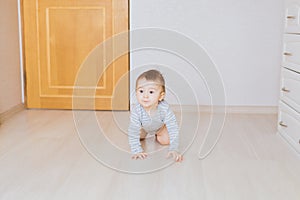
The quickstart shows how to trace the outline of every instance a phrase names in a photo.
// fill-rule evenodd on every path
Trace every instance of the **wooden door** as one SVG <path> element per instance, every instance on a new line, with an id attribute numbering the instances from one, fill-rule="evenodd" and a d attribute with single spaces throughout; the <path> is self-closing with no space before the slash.
<path id="1" fill-rule="evenodd" d="M 122 39 L 117 41 L 110 39 L 120 34 L 128 31 L 128 0 L 23 0 L 24 54 L 25 54 L 26 86 L 26 103 L 28 108 L 71 109 L 121 110 L 129 110 L 129 86 L 128 76 L 129 62 L 128 53 L 121 55 L 112 63 L 107 62 L 108 58 L 112 58 L 119 48 L 128 49 L 128 38 L 127 34 L 123 34 Z M 74 95 L 78 102 L 74 105 Z M 103 45 L 106 41 L 107 45 Z"/>

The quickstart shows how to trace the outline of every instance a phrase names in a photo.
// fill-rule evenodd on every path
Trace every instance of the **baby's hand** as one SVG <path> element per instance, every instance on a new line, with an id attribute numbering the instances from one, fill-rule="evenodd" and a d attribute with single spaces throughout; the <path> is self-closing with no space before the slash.
<path id="1" fill-rule="evenodd" d="M 140 152 L 142 153 L 138 153 L 132 156 L 132 159 L 136 159 L 134 160 L 139 159 L 145 159 L 147 157 L 147 153 Z"/>
<path id="2" fill-rule="evenodd" d="M 183 160 L 183 156 L 177 152 L 175 151 L 169 151 L 167 155 L 167 158 L 171 157 L 170 156 L 177 162 L 181 162 Z"/>

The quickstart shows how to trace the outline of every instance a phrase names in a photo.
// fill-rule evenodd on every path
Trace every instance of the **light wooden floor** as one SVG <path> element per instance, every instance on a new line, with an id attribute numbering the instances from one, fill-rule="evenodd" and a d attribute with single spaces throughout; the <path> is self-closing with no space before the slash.
<path id="1" fill-rule="evenodd" d="M 189 149 L 185 152 L 183 163 L 176 163 L 155 172 L 142 174 L 123 173 L 102 164 L 94 157 L 104 158 L 104 164 L 112 161 L 113 165 L 131 171 L 136 166 L 147 167 L 144 163 L 156 163 L 155 156 L 161 154 L 160 160 L 164 159 L 165 148 L 158 145 L 150 138 L 143 144 L 149 152 L 156 152 L 145 161 L 134 161 L 130 159 L 128 152 L 127 136 L 122 133 L 122 129 L 126 129 L 129 113 L 125 112 L 114 113 L 110 112 L 97 112 L 96 117 L 107 138 L 119 152 L 125 152 L 120 154 L 110 150 L 103 141 L 97 141 L 98 134 L 92 134 L 93 130 L 83 112 L 83 118 L 77 121 L 83 128 L 78 136 L 74 122 L 73 112 L 69 111 L 57 111 L 27 110 L 19 113 L 0 126 L 0 200 L 7 200 L 42 200 L 53 199 L 72 200 L 83 199 L 92 200 L 104 199 L 127 200 L 144 199 L 154 200 L 180 199 L 227 200 L 280 200 L 284 199 L 293 200 L 300 200 L 300 158 L 276 132 L 276 115 L 250 114 L 231 114 L 227 116 L 222 136 L 214 150 L 205 160 L 198 160 L 199 148 L 209 123 L 209 114 L 200 113 L 200 127 L 197 132 L 198 136 Z M 187 143 L 186 138 L 190 138 L 195 132 L 189 124 L 182 124 L 183 130 L 191 130 L 181 134 L 182 141 Z M 87 136 L 91 139 L 88 143 L 90 154 L 83 146 L 84 142 L 79 140 L 79 135 L 83 138 Z M 199 114 L 195 113 L 187 113 L 190 122 L 196 119 Z M 96 155 L 90 152 L 103 151 Z M 161 150 L 157 154 L 156 150 Z"/>

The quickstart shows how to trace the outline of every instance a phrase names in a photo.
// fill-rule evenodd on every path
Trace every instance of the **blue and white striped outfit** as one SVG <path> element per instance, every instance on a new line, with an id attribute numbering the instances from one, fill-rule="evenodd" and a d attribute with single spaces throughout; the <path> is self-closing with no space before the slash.
<path id="1" fill-rule="evenodd" d="M 158 103 L 157 110 L 151 112 L 150 116 L 146 111 L 142 106 L 143 105 L 138 104 L 132 109 L 130 117 L 130 122 L 128 130 L 128 136 L 130 148 L 132 153 L 135 154 L 143 152 L 140 142 L 140 137 L 141 129 L 144 129 L 148 134 L 153 135 L 165 124 L 168 131 L 170 142 L 169 150 L 178 151 L 179 141 L 179 134 L 178 125 L 176 121 L 176 118 L 168 103 L 166 101 L 162 101 Z"/>

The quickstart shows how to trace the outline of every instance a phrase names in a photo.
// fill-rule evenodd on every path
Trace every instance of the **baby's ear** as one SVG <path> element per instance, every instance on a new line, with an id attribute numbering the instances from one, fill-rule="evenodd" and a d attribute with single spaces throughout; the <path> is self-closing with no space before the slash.
<path id="1" fill-rule="evenodd" d="M 159 101 L 162 101 L 163 100 L 165 96 L 165 92 L 161 92 L 160 95 Z"/>

